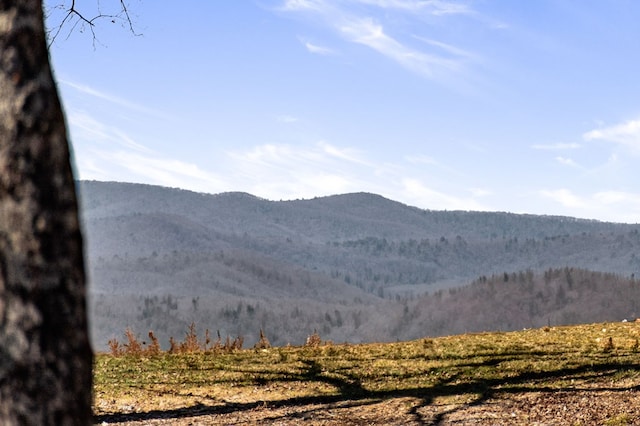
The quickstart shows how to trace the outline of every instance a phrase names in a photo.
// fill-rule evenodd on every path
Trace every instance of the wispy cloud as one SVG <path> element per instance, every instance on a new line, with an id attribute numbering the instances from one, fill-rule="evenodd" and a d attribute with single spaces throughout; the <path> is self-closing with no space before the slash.
<path id="1" fill-rule="evenodd" d="M 412 14 L 428 14 L 437 16 L 474 13 L 468 6 L 456 2 L 438 1 L 389 0 L 357 0 L 350 2 L 331 2 L 320 0 L 286 0 L 279 11 L 302 14 L 313 17 L 347 41 L 368 47 L 403 67 L 428 79 L 441 80 L 450 79 L 451 75 L 462 71 L 463 65 L 476 56 L 464 49 L 442 41 L 419 36 L 405 30 L 400 32 L 402 36 L 392 36 L 384 26 L 393 24 L 393 20 L 382 21 L 373 18 L 368 9 L 372 7 L 391 11 L 396 10 Z M 305 41 L 305 45 L 310 52 L 326 54 L 332 50 Z M 423 42 L 423 47 L 427 46 L 431 49 L 422 49 L 411 45 L 409 41 L 418 39 Z M 369 7 L 361 8 L 356 7 L 357 3 Z M 384 19 L 385 14 L 376 13 Z"/>
<path id="2" fill-rule="evenodd" d="M 493 194 L 493 191 L 489 190 L 485 188 L 470 188 L 469 191 L 473 196 L 478 198 L 483 197 L 485 197 Z"/>
<path id="3" fill-rule="evenodd" d="M 211 189 L 212 188 L 219 187 L 221 182 L 218 176 L 203 170 L 197 165 L 179 160 L 159 157 L 152 157 L 121 151 L 110 155 L 120 166 L 125 168 L 132 172 L 145 178 L 145 180 L 168 186 L 189 187 L 193 188 L 198 187 Z"/>
<path id="4" fill-rule="evenodd" d="M 58 82 L 81 93 L 125 108 L 131 110 L 162 118 L 169 118 L 169 116 L 159 111 L 118 96 L 111 94 L 105 92 L 87 85 L 85 84 L 74 82 L 69 80 L 61 79 Z"/>
<path id="5" fill-rule="evenodd" d="M 280 168 L 294 170 L 306 170 L 321 169 L 326 166 L 338 166 L 342 163 L 365 164 L 367 163 L 359 157 L 357 151 L 349 148 L 339 148 L 324 141 L 320 141 L 313 145 L 309 146 L 296 146 L 281 144 L 266 144 L 255 146 L 248 150 L 242 151 L 230 151 L 226 154 L 233 160 L 243 164 L 259 166 L 268 166 L 271 168 Z M 316 167 L 308 167 L 312 165 Z"/>
<path id="6" fill-rule="evenodd" d="M 449 44 L 419 36 L 415 35 L 412 37 L 428 45 L 438 48 L 440 52 L 443 52 L 454 57 L 472 59 L 476 60 L 478 56 L 471 52 Z"/>
<path id="7" fill-rule="evenodd" d="M 307 41 L 303 42 L 303 43 L 306 48 L 310 53 L 322 55 L 334 55 L 335 51 L 332 49 L 314 44 L 310 42 Z"/>
<path id="8" fill-rule="evenodd" d="M 82 111 L 70 110 L 67 115 L 72 135 L 72 140 L 91 141 L 95 144 L 107 144 L 113 147 L 120 146 L 129 149 L 145 153 L 151 153 L 154 151 L 139 143 L 119 129 L 103 123 L 87 113 Z"/>
<path id="9" fill-rule="evenodd" d="M 255 146 L 247 150 L 226 152 L 229 169 L 236 186 L 241 186 L 247 191 L 266 198 L 276 199 L 285 198 L 309 198 L 315 196 L 357 191 L 363 184 L 359 175 L 364 164 L 364 160 L 358 157 L 356 152 L 348 148 L 340 148 L 325 142 L 319 142 L 315 144 L 298 146 L 279 144 L 266 144 Z"/>
<path id="10" fill-rule="evenodd" d="M 365 165 L 369 165 L 370 163 L 362 158 L 358 151 L 354 149 L 350 148 L 340 148 L 328 143 L 324 141 L 320 141 L 317 145 L 322 151 L 331 157 L 337 158 L 351 163 L 355 163 Z"/>
<path id="11" fill-rule="evenodd" d="M 226 187 L 221 178 L 215 174 L 204 170 L 195 164 L 175 159 L 163 157 L 159 155 L 151 155 L 125 150 L 118 150 L 112 151 L 103 149 L 89 148 L 84 153 L 79 162 L 82 179 L 115 180 L 121 180 L 147 183 L 170 187 L 178 187 L 203 192 L 214 192 L 222 190 Z"/>
<path id="12" fill-rule="evenodd" d="M 476 12 L 465 4 L 459 2 L 440 0 L 353 0 L 352 3 L 358 3 L 364 5 L 373 6 L 382 9 L 394 9 L 412 12 L 426 12 L 433 15 L 468 14 L 473 14 Z M 281 9 L 288 11 L 296 11 L 305 10 L 324 11 L 335 6 L 336 2 L 332 2 L 324 0 L 285 0 Z"/>
<path id="13" fill-rule="evenodd" d="M 323 11 L 329 6 L 327 2 L 322 0 L 285 0 L 280 10 L 287 11 L 293 11 L 308 10 Z"/>
<path id="14" fill-rule="evenodd" d="M 472 198 L 457 197 L 434 189 L 424 184 L 420 179 L 412 178 L 406 178 L 402 180 L 402 187 L 401 192 L 405 201 L 411 204 L 433 209 L 440 210 L 487 210 L 487 208 L 476 200 L 477 194 Z"/>
<path id="15" fill-rule="evenodd" d="M 385 9 L 396 9 L 415 12 L 420 11 L 426 11 L 431 14 L 436 15 L 459 14 L 466 14 L 475 13 L 467 5 L 459 2 L 436 0 L 357 0 L 358 3 L 376 6 Z"/>
<path id="16" fill-rule="evenodd" d="M 438 164 L 436 160 L 432 157 L 425 155 L 408 155 L 403 158 L 408 162 L 414 164 L 434 165 Z"/>
<path id="17" fill-rule="evenodd" d="M 350 148 L 322 141 L 312 144 L 299 146 L 271 144 L 255 146 L 247 150 L 227 152 L 228 179 L 233 181 L 235 187 L 265 198 L 278 199 L 308 198 L 318 196 L 361 191 L 376 193 L 415 206 L 437 209 L 487 210 L 486 206 L 478 202 L 478 198 L 489 195 L 491 191 L 476 188 L 459 190 L 461 195 L 446 192 L 424 184 L 431 172 L 422 168 L 407 167 L 407 163 L 376 162 L 367 157 L 366 153 Z"/>
<path id="18" fill-rule="evenodd" d="M 557 162 L 563 165 L 573 167 L 579 168 L 580 166 L 574 160 L 570 158 L 566 158 L 561 156 L 554 157 Z"/>
<path id="19" fill-rule="evenodd" d="M 561 150 L 571 150 L 581 148 L 581 145 L 577 143 L 556 143 L 554 144 L 535 144 L 530 147 L 537 150 L 560 151 Z"/>
<path id="20" fill-rule="evenodd" d="M 216 175 L 203 170 L 195 164 L 168 157 L 140 142 L 128 133 L 127 127 L 120 127 L 109 123 L 108 117 L 103 120 L 96 114 L 70 106 L 67 110 L 67 116 L 77 171 L 81 179 L 114 180 L 122 180 L 134 182 L 141 182 L 210 192 L 222 187 Z M 162 113 L 130 101 L 95 89 L 89 86 L 63 80 L 63 84 L 83 95 L 91 97 L 115 106 L 117 111 L 124 111 L 136 113 L 153 117 L 165 117 Z"/>
<path id="21" fill-rule="evenodd" d="M 595 194 L 594 198 L 603 203 L 608 204 L 631 203 L 635 204 L 640 211 L 640 194 L 634 193 L 636 194 L 623 191 L 603 191 Z M 638 219 L 640 223 L 640 216 Z"/>
<path id="22" fill-rule="evenodd" d="M 563 188 L 562 189 L 550 190 L 542 190 L 538 193 L 544 197 L 549 198 L 565 207 L 572 208 L 583 208 L 587 206 L 587 202 L 579 196 L 574 194 L 569 189 Z"/>
<path id="23" fill-rule="evenodd" d="M 435 78 L 438 72 L 442 70 L 455 71 L 459 70 L 459 62 L 442 57 L 425 53 L 415 49 L 411 48 L 386 34 L 382 25 L 371 18 L 352 19 L 342 24 L 338 28 L 341 34 L 350 41 L 364 45 L 393 60 L 402 66 L 420 75 L 431 78 Z"/>
<path id="24" fill-rule="evenodd" d="M 550 190 L 542 190 L 538 192 L 541 197 L 550 200 L 564 209 L 562 214 L 566 214 L 571 216 L 591 218 L 598 217 L 602 219 L 616 222 L 635 223 L 640 223 L 640 194 L 616 190 L 599 191 L 588 194 L 576 194 L 575 192 L 565 188 Z M 555 210 L 552 206 L 549 210 Z"/>
<path id="25" fill-rule="evenodd" d="M 631 120 L 608 127 L 604 127 L 599 129 L 595 129 L 585 133 L 583 137 L 586 141 L 595 140 L 600 140 L 621 145 L 626 147 L 637 153 L 640 153 L 640 119 Z"/>

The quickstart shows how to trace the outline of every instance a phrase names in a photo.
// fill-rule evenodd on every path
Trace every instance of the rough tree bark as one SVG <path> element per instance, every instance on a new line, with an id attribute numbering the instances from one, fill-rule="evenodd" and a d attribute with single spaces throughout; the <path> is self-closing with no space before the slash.
<path id="1" fill-rule="evenodd" d="M 36 0 L 0 0 L 0 425 L 86 425 L 92 423 L 92 353 L 88 338 L 86 312 L 84 263 L 75 189 L 70 163 L 65 121 L 50 67 L 44 28 L 41 2 Z"/>

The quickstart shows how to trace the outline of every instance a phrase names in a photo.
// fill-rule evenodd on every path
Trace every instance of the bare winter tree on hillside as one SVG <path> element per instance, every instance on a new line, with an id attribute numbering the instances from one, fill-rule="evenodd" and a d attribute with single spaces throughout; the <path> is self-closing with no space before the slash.
<path id="1" fill-rule="evenodd" d="M 82 243 L 74 181 L 71 168 L 65 121 L 49 62 L 41 0 L 0 0 L 0 425 L 86 425 L 92 423 L 92 352 L 88 340 Z M 73 0 L 68 10 L 73 11 L 75 4 Z"/>

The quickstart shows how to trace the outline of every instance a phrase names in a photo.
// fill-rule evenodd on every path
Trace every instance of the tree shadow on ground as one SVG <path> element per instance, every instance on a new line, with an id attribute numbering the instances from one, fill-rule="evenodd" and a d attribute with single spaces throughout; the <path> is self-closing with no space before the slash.
<path id="1" fill-rule="evenodd" d="M 640 386 L 618 387 L 591 386 L 582 388 L 573 386 L 559 387 L 544 386 L 545 382 L 555 379 L 561 379 L 568 384 L 572 378 L 582 381 L 589 380 L 605 383 L 604 378 L 610 378 L 622 371 L 633 371 L 640 370 L 640 365 L 622 362 L 607 362 L 590 366 L 582 366 L 539 372 L 525 372 L 509 377 L 490 379 L 483 378 L 463 380 L 457 375 L 446 376 L 433 385 L 413 388 L 392 390 L 369 390 L 364 387 L 359 379 L 348 374 L 327 374 L 317 360 L 305 360 L 302 372 L 297 375 L 286 374 L 279 378 L 273 378 L 273 373 L 269 372 L 268 383 L 298 381 L 324 383 L 335 387 L 338 391 L 332 395 L 304 396 L 277 400 L 237 403 L 229 402 L 218 405 L 199 404 L 194 406 L 167 410 L 153 410 L 145 412 L 107 414 L 95 416 L 95 423 L 117 424 L 117 423 L 158 419 L 168 420 L 204 416 L 235 414 L 252 411 L 266 406 L 271 409 L 309 407 L 309 409 L 268 419 L 272 421 L 294 420 L 300 418 L 308 418 L 314 413 L 328 408 L 343 409 L 371 405 L 399 398 L 411 398 L 416 401 L 406 414 L 414 424 L 437 425 L 444 424 L 446 416 L 466 407 L 483 404 L 498 394 L 514 394 L 532 392 L 597 392 L 602 391 L 623 392 L 640 390 Z M 474 395 L 471 401 L 448 410 L 437 413 L 434 417 L 426 418 L 419 411 L 433 403 L 437 397 Z M 497 368 L 495 358 L 485 362 L 469 364 L 471 366 L 488 366 Z"/>

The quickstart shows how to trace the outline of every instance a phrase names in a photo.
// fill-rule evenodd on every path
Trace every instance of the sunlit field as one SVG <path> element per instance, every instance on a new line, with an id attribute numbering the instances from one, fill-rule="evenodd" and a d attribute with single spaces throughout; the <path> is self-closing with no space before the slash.
<path id="1" fill-rule="evenodd" d="M 479 419 L 489 412 L 515 425 L 533 421 L 541 406 L 527 408 L 527 400 L 544 396 L 582 395 L 593 410 L 577 407 L 584 418 L 564 417 L 555 412 L 547 413 L 555 421 L 547 424 L 588 424 L 596 418 L 607 424 L 632 424 L 640 418 L 635 406 L 608 403 L 601 408 L 598 404 L 599 392 L 614 392 L 613 399 L 623 402 L 623 397 L 636 397 L 636 387 L 640 385 L 640 353 L 639 342 L 640 324 L 629 322 L 535 329 L 506 333 L 482 333 L 385 344 L 334 344 L 313 340 L 304 346 L 239 349 L 210 344 L 211 348 L 192 346 L 192 350 L 175 353 L 139 350 L 137 354 L 127 355 L 122 345 L 122 355 L 98 354 L 95 363 L 95 410 L 97 421 L 110 423 L 161 420 L 200 419 L 207 424 L 232 421 L 293 423 L 302 419 L 313 424 L 357 424 L 359 420 L 371 424 L 433 423 L 474 411 Z"/>

